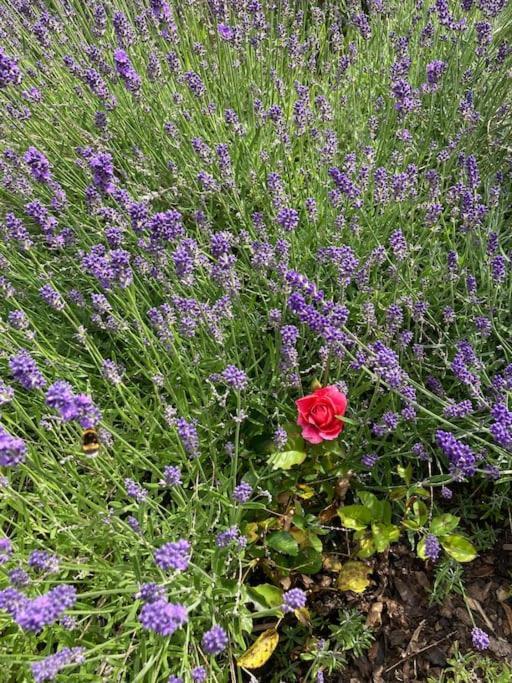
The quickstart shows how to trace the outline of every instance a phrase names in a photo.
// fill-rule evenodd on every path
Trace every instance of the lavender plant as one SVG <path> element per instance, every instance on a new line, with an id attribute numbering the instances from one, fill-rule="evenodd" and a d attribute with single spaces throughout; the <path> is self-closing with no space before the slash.
<path id="1" fill-rule="evenodd" d="M 144 681 L 243 680 L 235 659 L 253 641 L 253 628 L 273 616 L 285 630 L 308 600 L 301 586 L 254 593 L 260 570 L 278 577 L 319 573 L 326 551 L 338 552 L 341 534 L 324 510 L 343 507 L 339 481 L 351 480 L 352 500 L 374 508 L 354 534 L 360 558 L 385 549 L 402 533 L 419 555 L 435 563 L 442 549 L 460 561 L 474 556 L 472 544 L 439 521 L 483 492 L 495 521 L 504 513 L 511 472 L 512 410 L 510 175 L 510 8 L 503 0 L 345 3 L 250 0 L 95 2 L 13 0 L 0 11 L 0 129 L 3 142 L 0 159 L 0 350 L 1 583 L 2 666 L 6 680 L 95 680 Z M 349 399 L 332 419 L 344 420 L 344 429 L 324 429 L 326 406 L 315 407 L 316 425 L 299 434 L 295 401 L 308 394 L 314 381 Z M 95 429 L 101 448 L 93 458 L 80 451 L 82 430 Z M 288 667 L 268 675 L 298 677 L 302 659 L 290 664 L 287 650 L 278 661 Z M 324 676 L 321 660 L 306 669 Z M 485 646 L 476 626 L 475 647 Z"/>

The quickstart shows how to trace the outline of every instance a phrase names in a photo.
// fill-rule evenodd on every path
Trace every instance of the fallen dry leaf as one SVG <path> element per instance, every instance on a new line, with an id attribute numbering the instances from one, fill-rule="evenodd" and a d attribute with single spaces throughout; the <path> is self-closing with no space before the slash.
<path id="1" fill-rule="evenodd" d="M 371 604 L 366 621 L 366 626 L 369 628 L 378 628 L 382 622 L 382 618 L 383 602 L 378 601 Z"/>
<path id="2" fill-rule="evenodd" d="M 508 623 L 509 631 L 509 635 L 512 634 L 512 608 L 505 602 L 501 602 L 500 604 L 504 612 Z"/>
<path id="3" fill-rule="evenodd" d="M 273 653 L 277 646 L 279 641 L 279 635 L 275 628 L 270 628 L 259 636 L 255 642 L 236 660 L 239 667 L 250 669 L 254 669 L 262 667 L 266 663 Z"/>

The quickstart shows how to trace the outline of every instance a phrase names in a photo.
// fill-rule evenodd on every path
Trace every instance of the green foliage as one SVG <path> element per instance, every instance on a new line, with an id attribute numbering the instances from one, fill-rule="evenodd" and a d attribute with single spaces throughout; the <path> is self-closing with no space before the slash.
<path id="1" fill-rule="evenodd" d="M 370 646 L 374 639 L 372 632 L 365 625 L 365 617 L 357 612 L 355 609 L 346 609 L 338 612 L 338 618 L 335 624 L 328 626 L 331 634 L 330 637 L 342 651 L 349 651 L 356 657 L 361 656 Z"/>
<path id="2" fill-rule="evenodd" d="M 508 683 L 512 678 L 512 668 L 507 662 L 498 662 L 481 654 L 473 653 L 461 653 L 457 647 L 452 656 L 448 661 L 448 665 L 439 678 L 434 679 L 430 677 L 427 679 L 427 683 Z"/>
<path id="3" fill-rule="evenodd" d="M 430 599 L 431 604 L 442 604 L 452 592 L 460 593 L 460 588 L 463 575 L 463 569 L 461 565 L 450 557 L 447 557 L 440 560 L 435 567 L 435 576 L 434 583 Z"/>

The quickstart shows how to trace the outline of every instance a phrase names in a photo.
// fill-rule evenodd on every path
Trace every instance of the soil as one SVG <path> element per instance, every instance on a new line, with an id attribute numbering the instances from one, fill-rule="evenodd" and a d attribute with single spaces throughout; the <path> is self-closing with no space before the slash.
<path id="1" fill-rule="evenodd" d="M 342 674 L 330 679 L 330 683 L 378 683 L 396 681 L 407 683 L 425 683 L 428 678 L 439 680 L 456 643 L 461 652 L 473 650 L 471 639 L 472 624 L 462 596 L 453 593 L 441 604 L 429 605 L 434 577 L 433 566 L 417 559 L 405 545 L 396 545 L 391 552 L 382 555 L 375 561 L 373 575 L 374 587 L 361 594 L 318 591 L 311 601 L 311 608 L 327 618 L 343 606 L 353 606 L 367 616 L 367 624 L 373 628 L 375 641 L 365 656 L 350 660 Z M 511 588 L 512 566 L 512 537 L 508 532 L 492 552 L 483 553 L 473 562 L 465 568 L 463 582 L 475 624 L 490 635 L 490 645 L 485 655 L 512 664 L 512 598 L 508 598 Z"/>

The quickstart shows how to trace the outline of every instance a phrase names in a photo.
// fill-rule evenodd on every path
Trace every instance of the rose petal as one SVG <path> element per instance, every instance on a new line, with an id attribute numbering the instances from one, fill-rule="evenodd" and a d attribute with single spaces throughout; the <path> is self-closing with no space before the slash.
<path id="1" fill-rule="evenodd" d="M 312 444 L 318 444 L 322 442 L 322 439 L 317 429 L 309 425 L 303 428 L 302 433 L 302 437 L 307 441 Z"/>
<path id="2" fill-rule="evenodd" d="M 348 402 L 346 396 L 342 393 L 334 386 L 329 386 L 319 391 L 323 391 L 323 397 L 328 398 L 333 403 L 334 409 L 336 415 L 344 415 Z"/>
<path id="3" fill-rule="evenodd" d="M 312 394 L 301 398 L 295 401 L 298 411 L 304 415 L 310 412 L 311 409 L 315 404 L 317 400 L 314 394 Z"/>
<path id="4" fill-rule="evenodd" d="M 331 430 L 327 431 L 321 430 L 319 433 L 322 439 L 327 440 L 333 440 L 337 438 L 341 432 L 343 428 L 339 422 L 341 428 L 337 430 Z"/>
<path id="5" fill-rule="evenodd" d="M 329 402 L 321 401 L 313 407 L 308 417 L 310 423 L 313 419 L 313 423 L 319 428 L 326 427 L 331 423 L 334 418 L 334 412 L 333 407 L 330 401 Z"/>

